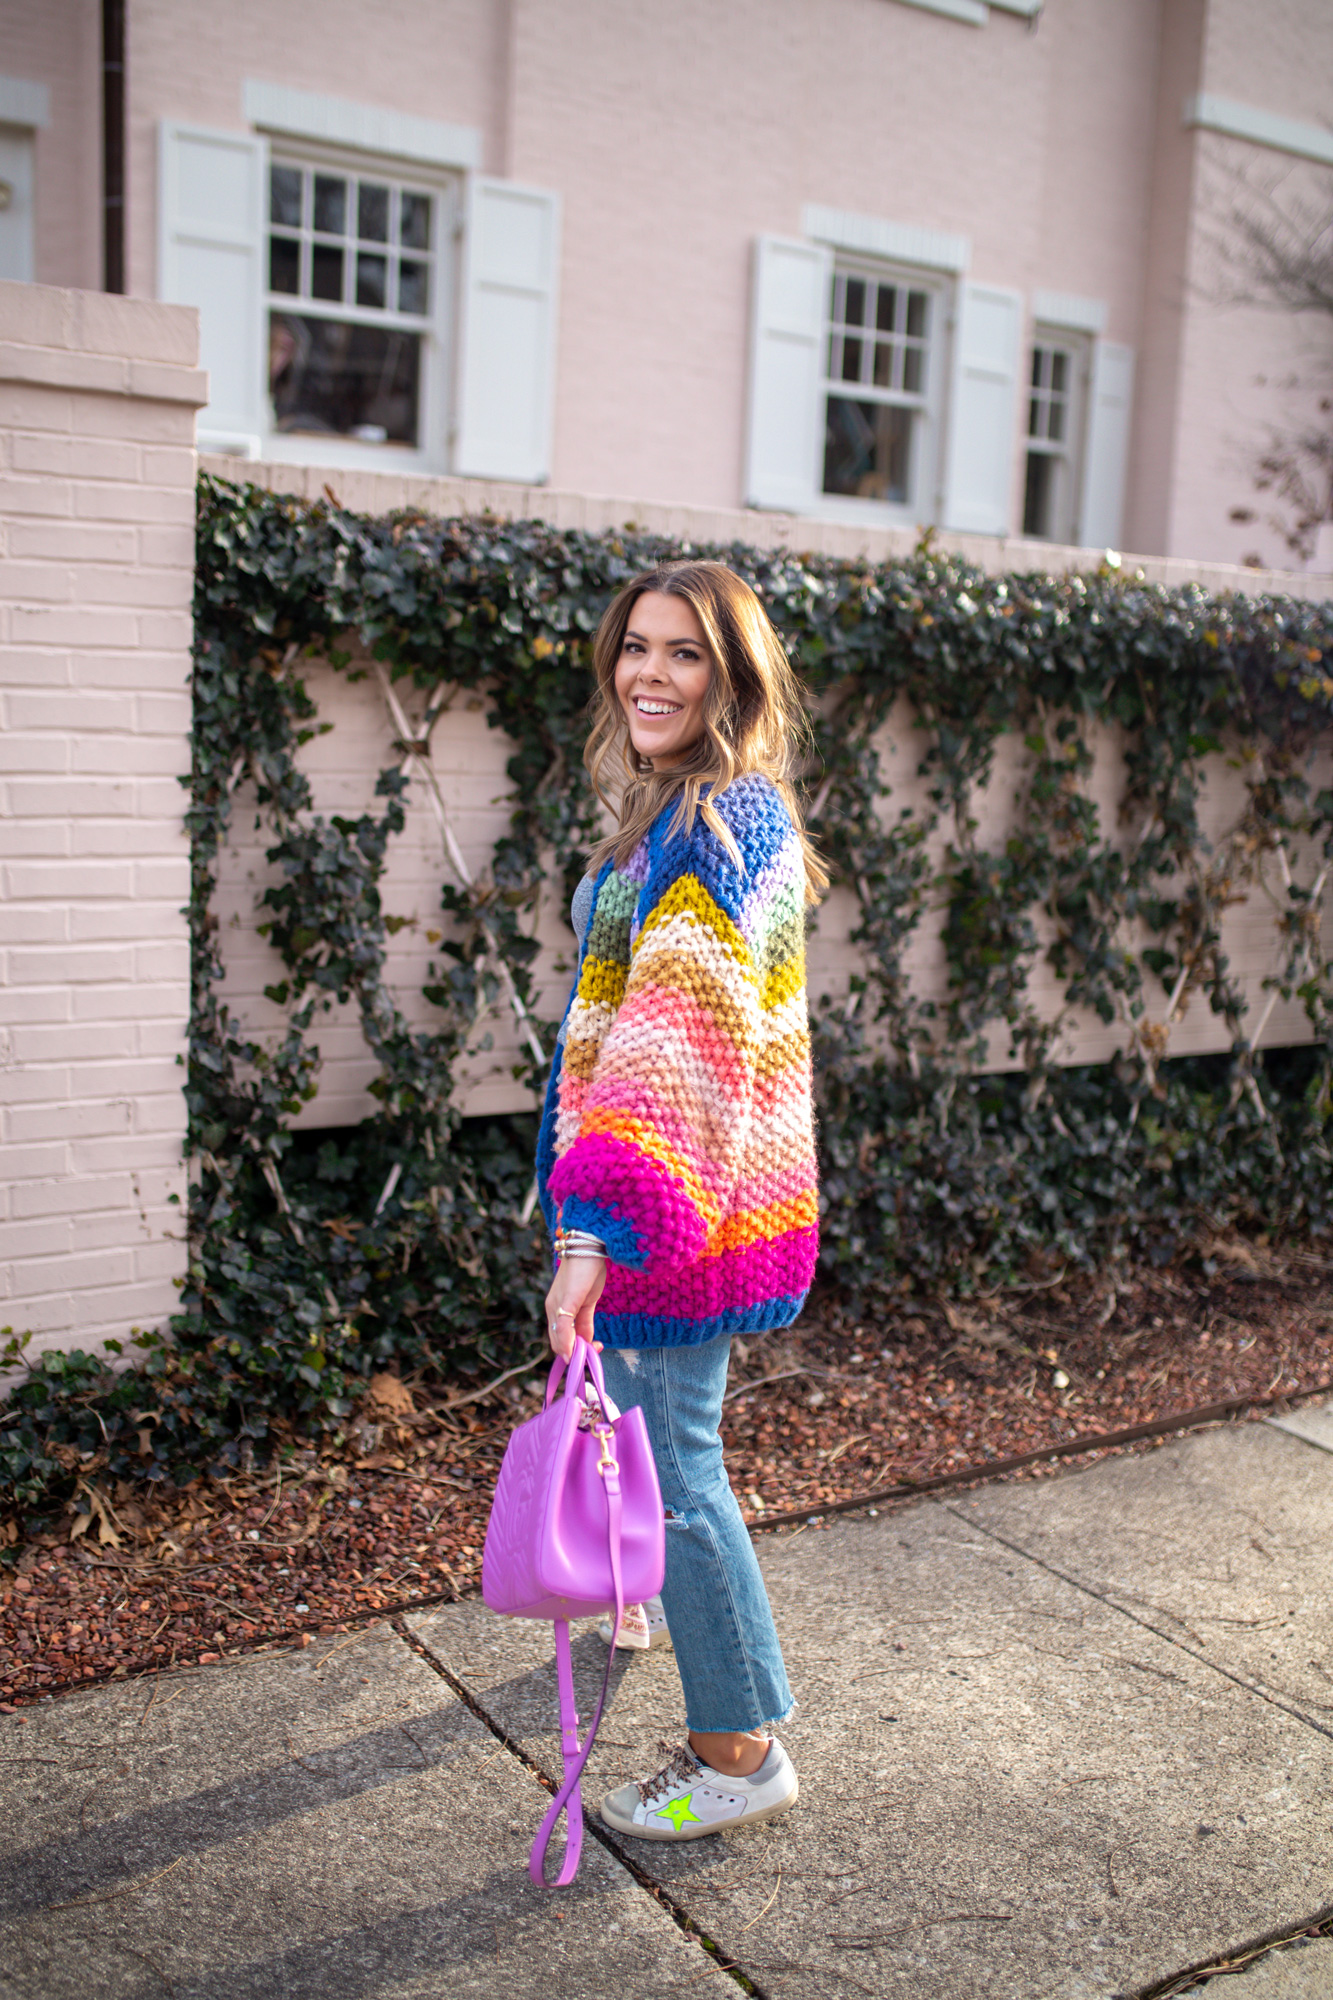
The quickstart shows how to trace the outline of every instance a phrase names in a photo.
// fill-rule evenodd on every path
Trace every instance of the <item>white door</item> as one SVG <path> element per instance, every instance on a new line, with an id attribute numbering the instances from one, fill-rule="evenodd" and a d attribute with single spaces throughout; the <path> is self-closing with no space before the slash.
<path id="1" fill-rule="evenodd" d="M 33 135 L 29 129 L 0 124 L 0 280 L 31 282 L 34 275 L 33 250 Z"/>

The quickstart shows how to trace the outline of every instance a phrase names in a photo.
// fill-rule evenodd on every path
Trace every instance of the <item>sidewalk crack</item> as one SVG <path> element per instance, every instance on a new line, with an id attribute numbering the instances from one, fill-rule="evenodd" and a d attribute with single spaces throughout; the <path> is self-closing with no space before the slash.
<path id="1" fill-rule="evenodd" d="M 672 1893 L 628 1854 L 601 1821 L 584 1809 L 584 1831 L 598 1841 L 633 1879 L 641 1889 L 661 1905 L 679 1929 L 708 1956 L 714 1966 L 754 2000 L 770 2000 L 770 1996 L 739 1962 L 730 1960 L 722 1947 L 709 1937 Z M 534 1776 L 539 1784 L 553 1797 L 559 1787 L 551 1775 L 490 1715 L 479 1698 L 443 1662 L 433 1650 L 397 1616 L 388 1621 L 395 1634 L 435 1672 L 484 1727 Z"/>
<path id="2" fill-rule="evenodd" d="M 965 1515 L 950 1502 L 936 1503 L 973 1531 L 980 1530 L 1001 1546 L 1119 1614 L 1246 1691 L 1260 1698 L 1321 1735 L 1333 1741 L 1333 1727 L 1315 1720 L 1302 1710 L 1281 1699 L 1262 1683 L 1247 1678 L 1185 1643 L 1147 1618 L 1131 1610 L 1115 1596 L 1068 1572 L 1009 1538 L 972 1515 Z"/>

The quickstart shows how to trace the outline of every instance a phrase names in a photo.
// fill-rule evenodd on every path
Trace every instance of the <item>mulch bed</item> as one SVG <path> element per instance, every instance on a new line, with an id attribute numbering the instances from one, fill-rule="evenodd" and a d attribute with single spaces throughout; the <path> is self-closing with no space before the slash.
<path id="1" fill-rule="evenodd" d="M 732 1483 L 751 1522 L 893 1485 L 991 1461 L 1239 1396 L 1283 1396 L 1333 1380 L 1333 1261 L 1236 1242 L 1214 1247 L 1215 1270 L 1133 1271 L 1117 1281 L 1078 1279 L 990 1301 L 919 1306 L 874 1323 L 851 1321 L 828 1301 L 812 1306 L 799 1330 L 736 1343 L 723 1431 Z M 491 1488 L 512 1423 L 537 1408 L 543 1377 L 507 1382 L 476 1402 L 456 1401 L 465 1384 L 423 1387 L 377 1376 L 346 1448 L 333 1453 L 290 1439 L 266 1469 L 170 1494 L 122 1485 L 83 1495 L 76 1512 L 29 1538 L 12 1519 L 0 1530 L 0 1709 L 8 1710 L 72 1687 L 346 1633 L 368 1618 L 476 1595 Z M 1015 1476 L 1048 1476 L 1050 1465 Z"/>

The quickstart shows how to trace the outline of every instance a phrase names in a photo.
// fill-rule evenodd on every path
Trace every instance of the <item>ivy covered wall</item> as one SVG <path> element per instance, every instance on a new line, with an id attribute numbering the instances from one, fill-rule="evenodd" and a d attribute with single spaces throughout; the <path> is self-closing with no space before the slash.
<path id="1" fill-rule="evenodd" d="M 815 1019 L 822 1141 L 824 1274 L 868 1310 L 883 1312 L 919 1286 L 974 1292 L 1136 1255 L 1164 1259 L 1227 1226 L 1323 1231 L 1333 1189 L 1326 1132 L 1333 1064 L 1324 922 L 1333 796 L 1321 779 L 1333 733 L 1333 606 L 1151 586 L 1123 573 L 990 576 L 930 549 L 884 565 L 735 546 L 713 550 L 759 589 L 808 686 L 819 744 L 808 796 L 862 968 Z M 387 1360 L 462 1366 L 518 1360 L 538 1340 L 546 1253 L 530 1207 L 532 1117 L 461 1120 L 454 1073 L 487 1005 L 515 1019 L 514 1064 L 537 1082 L 555 1023 L 532 1012 L 537 912 L 567 903 L 598 821 L 580 764 L 592 634 L 605 602 L 627 575 L 680 548 L 658 536 L 404 514 L 376 519 L 205 478 L 200 497 L 193 782 L 193 1034 L 187 1086 L 194 1158 L 190 1285 L 171 1345 L 149 1340 L 138 1373 L 112 1384 L 90 1363 L 47 1358 L 15 1399 L 0 1451 L 10 1484 L 35 1493 L 85 1438 L 119 1470 L 171 1474 L 252 1448 L 275 1411 L 318 1428 L 343 1422 L 359 1377 Z M 453 829 L 442 823 L 438 927 L 418 1009 L 407 1019 L 387 981 L 383 873 L 410 791 L 429 797 L 431 721 L 458 692 L 480 698 L 509 743 L 513 809 L 484 872 L 443 865 Z M 379 683 L 400 738 L 361 805 L 319 814 L 298 754 L 321 722 L 307 684 L 314 661 Z M 282 1025 L 255 1037 L 222 997 L 228 943 L 213 893 L 239 799 L 260 816 L 270 869 L 262 916 L 282 973 L 268 988 Z M 374 1114 L 349 1131 L 293 1130 L 319 1086 L 318 1035 L 329 1003 L 354 1011 L 369 1057 Z M 1270 910 L 1271 972 L 1248 996 L 1227 959 L 1222 920 L 1242 895 Z M 1116 1059 L 1094 1065 L 1059 1062 L 1069 1007 L 1111 1030 Z M 1021 744 L 1004 826 L 987 837 L 978 803 L 1002 744 Z M 1222 1053 L 1172 1059 L 1172 1028 L 1187 1008 L 1224 1024 Z M 1235 812 L 1207 838 L 1201 823 L 1206 761 L 1230 760 Z M 1265 1057 L 1252 1046 L 1266 1009 L 1300 1010 L 1304 1045 Z M 927 991 L 909 977 L 910 953 L 933 909 L 943 970 Z M 888 755 L 907 717 L 916 733 L 905 808 Z M 1117 811 L 1094 776 L 1094 745 L 1115 735 Z"/>

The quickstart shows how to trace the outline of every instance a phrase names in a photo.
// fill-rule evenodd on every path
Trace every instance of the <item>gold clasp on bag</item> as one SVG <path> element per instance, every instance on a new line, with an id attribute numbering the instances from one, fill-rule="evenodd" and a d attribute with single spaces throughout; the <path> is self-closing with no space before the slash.
<path id="1" fill-rule="evenodd" d="M 593 1425 L 593 1431 L 599 1442 L 600 1454 L 596 1469 L 601 1476 L 605 1477 L 608 1472 L 619 1475 L 620 1467 L 611 1449 L 613 1434 L 610 1428 L 604 1425 Z"/>

